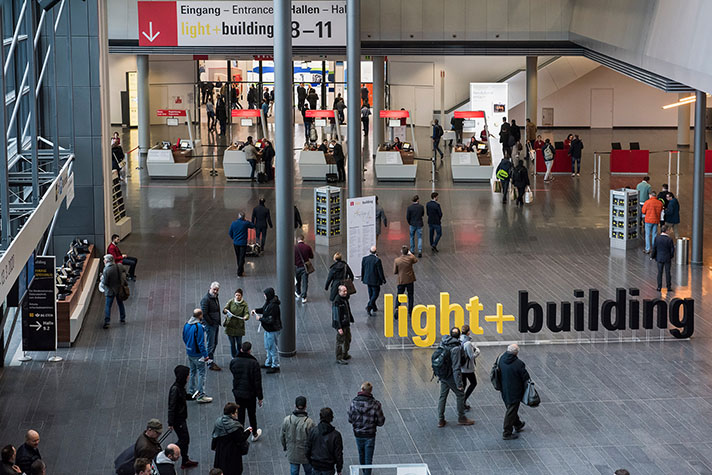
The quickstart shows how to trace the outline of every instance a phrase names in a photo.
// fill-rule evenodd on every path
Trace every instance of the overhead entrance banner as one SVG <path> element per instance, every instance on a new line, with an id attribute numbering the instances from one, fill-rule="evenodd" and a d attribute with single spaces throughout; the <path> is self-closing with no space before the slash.
<path id="1" fill-rule="evenodd" d="M 274 10 L 272 2 L 258 1 L 138 1 L 139 46 L 274 46 Z M 346 46 L 346 0 L 332 0 L 328 1 L 292 1 L 291 31 L 293 46 Z"/>

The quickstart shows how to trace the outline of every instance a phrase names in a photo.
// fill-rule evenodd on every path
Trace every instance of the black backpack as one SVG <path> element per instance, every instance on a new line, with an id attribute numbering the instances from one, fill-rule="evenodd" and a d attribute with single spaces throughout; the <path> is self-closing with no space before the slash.
<path id="1" fill-rule="evenodd" d="M 490 374 L 490 379 L 493 386 L 496 391 L 501 391 L 502 387 L 501 368 L 500 370 L 499 364 L 500 358 L 504 355 L 502 354 L 497 357 L 497 358 L 491 369 Z"/>
<path id="2" fill-rule="evenodd" d="M 433 370 L 433 378 L 436 377 L 441 380 L 447 379 L 452 375 L 452 371 L 451 348 L 446 346 L 441 343 L 434 352 L 431 358 L 431 366 Z"/>
<path id="3" fill-rule="evenodd" d="M 438 124 L 436 127 L 435 136 L 436 139 L 438 139 L 442 137 L 444 133 L 444 131 L 442 127 Z"/>

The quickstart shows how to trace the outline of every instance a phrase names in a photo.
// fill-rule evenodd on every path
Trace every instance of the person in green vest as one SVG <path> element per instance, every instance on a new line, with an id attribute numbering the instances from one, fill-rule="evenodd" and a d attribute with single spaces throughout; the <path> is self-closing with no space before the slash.
<path id="1" fill-rule="evenodd" d="M 245 334 L 245 323 L 249 318 L 249 309 L 247 304 L 243 299 L 243 293 L 242 289 L 237 289 L 234 294 L 234 298 L 229 300 L 222 311 L 227 316 L 224 325 L 225 332 L 229 339 L 232 358 L 236 358 L 242 345 L 242 339 Z"/>

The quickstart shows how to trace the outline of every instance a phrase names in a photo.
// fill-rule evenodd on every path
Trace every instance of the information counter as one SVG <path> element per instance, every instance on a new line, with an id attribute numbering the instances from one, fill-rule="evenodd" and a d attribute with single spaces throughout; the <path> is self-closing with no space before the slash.
<path id="1" fill-rule="evenodd" d="M 612 150 L 610 157 L 610 170 L 611 174 L 642 175 L 647 175 L 649 172 L 649 150 Z"/>
<path id="2" fill-rule="evenodd" d="M 571 159 L 568 154 L 568 150 L 555 150 L 554 161 L 552 168 L 552 174 L 571 174 Z M 541 148 L 537 149 L 536 170 L 536 174 L 546 174 L 546 165 Z"/>
<path id="3" fill-rule="evenodd" d="M 376 176 L 378 181 L 415 181 L 417 170 L 417 165 L 415 163 L 414 151 L 387 151 L 379 148 L 376 155 L 375 164 L 375 168 Z"/>
<path id="4" fill-rule="evenodd" d="M 299 153 L 298 167 L 303 181 L 326 181 L 326 174 L 329 173 L 329 163 L 334 164 L 335 163 L 331 154 L 327 154 L 321 151 L 303 150 Z M 327 155 L 330 157 L 332 161 L 327 161 Z M 335 165 L 332 169 L 335 174 L 336 171 Z"/>
<path id="5" fill-rule="evenodd" d="M 100 267 L 99 259 L 94 257 L 95 251 L 94 245 L 90 245 L 84 261 L 80 269 L 79 279 L 73 285 L 71 294 L 64 300 L 57 302 L 57 341 L 59 347 L 69 347 L 77 338 L 90 305 L 92 295 L 98 278 Z"/>
<path id="6" fill-rule="evenodd" d="M 199 171 L 201 167 L 201 158 L 193 157 L 193 150 L 178 150 L 164 149 L 159 146 L 155 146 L 148 151 L 147 161 L 148 175 L 152 178 L 175 179 L 188 179 Z"/>
<path id="7" fill-rule="evenodd" d="M 246 155 L 244 151 L 238 149 L 235 145 L 231 145 L 224 153 L 223 160 L 223 167 L 225 176 L 227 180 L 244 179 L 249 179 L 252 172 L 251 164 L 246 160 Z"/>
<path id="8" fill-rule="evenodd" d="M 492 179 L 493 169 L 492 165 L 481 165 L 478 154 L 473 152 L 452 152 L 451 157 L 451 167 L 453 182 L 488 182 Z"/>

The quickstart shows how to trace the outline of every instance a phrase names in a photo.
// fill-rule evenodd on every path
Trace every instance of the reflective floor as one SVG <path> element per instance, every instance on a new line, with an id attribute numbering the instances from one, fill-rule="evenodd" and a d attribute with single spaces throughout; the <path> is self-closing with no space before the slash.
<path id="1" fill-rule="evenodd" d="M 558 175 L 551 185 L 533 177 L 534 202 L 521 209 L 504 204 L 488 185 L 452 184 L 448 153 L 437 171 L 435 189 L 439 192 L 445 218 L 439 255 L 431 252 L 424 230 L 423 257 L 416 266 L 415 302 L 439 306 L 440 292 L 449 292 L 451 301 L 464 305 L 475 295 L 483 305 L 477 377 L 480 382 L 470 400 L 475 426 L 458 427 L 452 396 L 446 412 L 448 427 L 437 428 L 438 385 L 431 381 L 430 350 L 414 348 L 412 327 L 407 338 L 385 338 L 383 312 L 369 318 L 364 310 L 368 292 L 359 282 L 351 303 L 355 318 L 351 364 L 341 367 L 334 362 L 335 331 L 331 328 L 328 296 L 323 287 L 332 253 L 346 246 L 317 247 L 308 304 L 297 304 L 297 357 L 283 359 L 280 375 L 264 375 L 265 406 L 257 411 L 264 437 L 253 445 L 246 459 L 246 474 L 287 474 L 289 469 L 279 442 L 279 427 L 297 395 L 305 395 L 313 418 L 324 405 L 335 409 L 335 425 L 344 435 L 345 466 L 358 462 L 356 444 L 346 417 L 347 405 L 365 379 L 374 383 L 374 396 L 382 401 L 387 423 L 378 433 L 374 463 L 426 462 L 433 474 L 599 474 L 625 468 L 636 474 L 712 473 L 712 366 L 712 329 L 707 314 L 712 305 L 711 251 L 706 251 L 705 267 L 673 266 L 673 293 L 663 292 L 663 299 L 691 297 L 695 300 L 695 334 L 690 341 L 673 341 L 667 329 L 555 333 L 548 329 L 522 337 L 515 323 L 504 322 L 501 335 L 484 316 L 496 314 L 496 304 L 501 302 L 504 314 L 519 315 L 519 290 L 528 290 L 530 300 L 540 303 L 574 301 L 574 289 L 599 289 L 601 299 L 615 299 L 615 288 L 640 288 L 640 300 L 656 297 L 655 266 L 639 247 L 624 251 L 610 249 L 608 237 L 608 189 L 637 184 L 639 177 L 610 177 L 606 159 L 598 182 L 592 174 L 592 151 L 609 149 L 611 141 L 637 141 L 653 151 L 675 148 L 675 130 L 583 130 L 578 131 L 586 145 L 581 176 Z M 51 474 L 111 474 L 113 458 L 134 441 L 149 418 L 166 419 L 168 390 L 173 380 L 173 366 L 187 362 L 180 335 L 182 325 L 214 279 L 222 283 L 221 304 L 240 286 L 251 309 L 262 304 L 262 289 L 274 285 L 274 228 L 269 231 L 265 256 L 249 259 L 244 279 L 235 278 L 235 260 L 227 229 L 239 210 L 251 211 L 261 196 L 274 211 L 274 185 L 226 181 L 208 174 L 213 159 L 206 155 L 201 173 L 187 182 L 149 180 L 135 152 L 130 155 L 126 196 L 134 232 L 121 244 L 122 251 L 139 258 L 136 281 L 127 305 L 128 325 L 101 330 L 102 296 L 96 292 L 84 328 L 73 348 L 58 351 L 63 363 L 44 363 L 45 355 L 36 353 L 32 362 L 20 364 L 14 356 L 0 378 L 0 442 L 20 444 L 26 428 L 38 429 L 42 438 L 40 448 Z M 520 355 L 537 385 L 543 401 L 539 408 L 523 408 L 519 413 L 528 426 L 517 441 L 501 441 L 504 405 L 488 380 L 489 368 L 506 341 L 524 341 Z M 391 263 L 409 236 L 404 210 L 415 192 L 425 201 L 431 190 L 429 162 L 420 162 L 416 184 L 375 183 L 369 146 L 366 150 L 364 194 L 378 194 L 390 222 L 377 242 L 388 280 L 383 293 L 395 292 Z M 226 370 L 207 375 L 207 393 L 216 400 L 210 405 L 189 404 L 190 455 L 201 463 L 192 473 L 207 473 L 214 456 L 209 444 L 213 423 L 231 396 L 231 375 Z M 651 177 L 655 190 L 665 181 L 680 198 L 682 222 L 678 234 L 690 235 L 692 178 L 691 156 L 683 155 L 679 176 L 667 177 L 667 153 L 652 154 Z M 295 193 L 309 244 L 313 243 L 312 187 L 296 176 Z M 246 339 L 255 342 L 257 358 L 265 358 L 262 336 L 253 321 L 248 323 Z M 226 369 L 229 363 L 228 339 L 221 335 L 216 361 Z M 417 129 L 420 156 L 427 156 L 428 129 Z M 136 132 L 122 133 L 126 151 L 136 146 Z M 556 130 L 543 134 L 561 141 L 567 131 Z M 152 140 L 159 141 L 166 127 L 154 127 Z M 204 136 L 203 142 L 224 145 L 225 141 Z M 712 182 L 706 180 L 706 198 L 712 193 Z M 304 137 L 300 125 L 294 137 Z"/>

